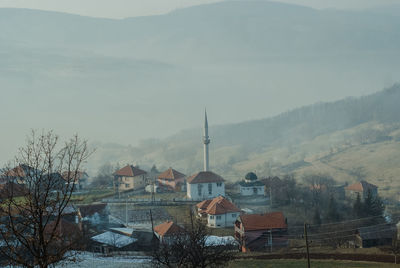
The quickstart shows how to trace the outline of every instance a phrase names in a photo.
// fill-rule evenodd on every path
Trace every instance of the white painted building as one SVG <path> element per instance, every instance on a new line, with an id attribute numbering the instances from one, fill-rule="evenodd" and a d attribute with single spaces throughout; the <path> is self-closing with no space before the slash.
<path id="1" fill-rule="evenodd" d="M 199 201 L 216 197 L 221 196 L 225 196 L 225 188 L 224 179 L 220 176 L 210 171 L 202 171 L 193 175 L 187 179 L 187 197 L 192 200 Z"/>
<path id="2" fill-rule="evenodd" d="M 246 174 L 245 178 L 243 181 L 239 182 L 239 191 L 242 196 L 246 196 L 263 195 L 265 194 L 265 186 L 262 182 L 258 181 L 258 179 L 255 173 L 251 172 L 247 174 Z"/>
<path id="3" fill-rule="evenodd" d="M 198 212 L 199 216 L 207 217 L 208 226 L 211 227 L 216 228 L 229 227 L 233 226 L 237 218 L 240 214 L 240 209 L 238 208 L 232 203 L 225 198 L 221 196 L 215 198 L 211 200 L 205 200 L 197 204 Z"/>

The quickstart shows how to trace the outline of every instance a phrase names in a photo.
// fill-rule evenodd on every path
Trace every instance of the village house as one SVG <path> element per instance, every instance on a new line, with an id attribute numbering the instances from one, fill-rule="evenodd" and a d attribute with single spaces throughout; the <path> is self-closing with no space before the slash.
<path id="1" fill-rule="evenodd" d="M 77 208 L 77 213 L 79 220 L 83 225 L 84 230 L 87 231 L 91 228 L 100 230 L 104 230 L 105 228 L 109 226 L 109 212 L 107 208 L 107 204 L 101 203 L 99 204 L 82 205 Z"/>
<path id="2" fill-rule="evenodd" d="M 247 214 L 239 216 L 235 224 L 235 237 L 239 242 L 241 247 L 241 251 L 244 252 L 260 251 L 271 250 L 288 246 L 288 241 L 287 234 L 288 226 L 282 212 L 271 212 L 273 213 L 261 214 Z"/>
<path id="3" fill-rule="evenodd" d="M 396 233 L 396 227 L 392 224 L 384 224 L 386 225 L 372 226 L 362 227 L 357 229 L 355 239 L 355 246 L 359 248 L 365 248 L 381 246 L 385 246 L 391 245 Z"/>
<path id="4" fill-rule="evenodd" d="M 172 221 L 167 221 L 165 222 L 160 224 L 154 227 L 154 234 L 158 239 L 161 243 L 172 243 L 176 238 L 185 233 L 183 228 L 176 224 Z"/>
<path id="5" fill-rule="evenodd" d="M 225 198 L 220 196 L 210 200 L 205 200 L 197 204 L 196 207 L 197 207 L 199 216 L 207 217 L 208 226 L 213 228 L 234 226 L 235 221 L 240 214 L 240 209 L 238 208 L 232 203 Z"/>
<path id="6" fill-rule="evenodd" d="M 158 176 L 158 183 L 160 187 L 162 187 L 176 191 L 186 190 L 186 175 L 175 170 L 171 168 L 169 168 Z"/>
<path id="7" fill-rule="evenodd" d="M 105 254 L 109 254 L 116 251 L 131 251 L 135 249 L 134 243 L 138 240 L 130 235 L 129 235 L 116 231 L 107 231 L 92 237 L 91 238 L 90 247 L 93 252 L 97 252 Z"/>
<path id="8" fill-rule="evenodd" d="M 224 179 L 220 176 L 210 171 L 202 171 L 193 175 L 187 179 L 187 197 L 192 200 L 196 201 L 200 201 L 220 196 L 225 196 L 225 188 Z"/>
<path id="9" fill-rule="evenodd" d="M 127 165 L 114 173 L 114 187 L 119 191 L 140 190 L 145 188 L 146 184 L 146 176 L 147 172 L 131 165 Z"/>
<path id="10" fill-rule="evenodd" d="M 62 173 L 62 176 L 66 182 L 67 183 L 69 182 L 72 186 L 72 182 L 74 185 L 74 192 L 76 192 L 84 190 L 88 187 L 88 179 L 89 177 L 87 173 L 85 172 L 79 171 L 75 174 L 74 172 L 70 172 L 69 176 L 67 171 L 66 171 Z M 74 182 L 71 181 L 74 176 L 75 178 Z M 68 180 L 68 176 L 72 177 L 71 178 L 70 180 Z"/>
<path id="11" fill-rule="evenodd" d="M 362 199 L 366 199 L 365 198 L 370 190 L 371 193 L 373 197 L 374 196 L 378 195 L 378 187 L 375 185 L 371 184 L 366 181 L 362 180 L 363 181 L 360 181 L 350 185 L 345 188 L 346 196 L 355 199 L 357 196 L 358 193 Z"/>
<path id="12" fill-rule="evenodd" d="M 26 180 L 25 179 L 29 176 L 33 176 L 35 173 L 35 169 L 29 166 L 24 164 L 21 164 L 11 169 L 3 169 L 3 170 L 0 176 L 1 182 L 8 182 L 12 181 L 18 184 L 24 184 Z"/>
<path id="13" fill-rule="evenodd" d="M 263 195 L 265 194 L 265 186 L 262 182 L 258 180 L 258 178 L 255 173 L 251 172 L 247 173 L 244 180 L 240 182 L 239 183 L 239 191 L 242 196 L 246 196 Z"/>

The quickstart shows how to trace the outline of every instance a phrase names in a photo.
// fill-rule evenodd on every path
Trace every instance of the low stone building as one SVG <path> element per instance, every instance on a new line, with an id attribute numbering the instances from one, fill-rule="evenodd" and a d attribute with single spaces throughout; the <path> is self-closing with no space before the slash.
<path id="1" fill-rule="evenodd" d="M 387 246 L 391 245 L 394 238 L 396 234 L 396 226 L 392 224 L 383 224 L 376 226 L 361 227 L 357 229 L 355 239 L 355 246 L 359 248 L 365 248 L 381 246 Z"/>

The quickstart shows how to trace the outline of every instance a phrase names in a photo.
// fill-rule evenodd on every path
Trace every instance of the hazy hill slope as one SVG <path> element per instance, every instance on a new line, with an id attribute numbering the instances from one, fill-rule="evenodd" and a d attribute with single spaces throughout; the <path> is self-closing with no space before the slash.
<path id="1" fill-rule="evenodd" d="M 396 182 L 400 164 L 400 120 L 399 116 L 400 86 L 396 86 L 371 95 L 358 98 L 350 98 L 330 103 L 321 103 L 296 109 L 272 118 L 235 124 L 210 127 L 211 143 L 211 168 L 220 173 L 230 180 L 237 180 L 250 170 L 256 170 L 260 176 L 296 173 L 300 179 L 304 174 L 315 173 L 331 174 L 338 182 L 351 182 L 358 179 L 364 178 L 385 188 L 385 195 L 393 195 L 400 190 L 400 183 Z M 202 168 L 202 155 L 201 130 L 184 131 L 164 140 L 146 140 L 138 147 L 126 147 L 122 150 L 109 147 L 105 152 L 100 144 L 96 160 L 107 161 L 131 161 L 146 166 L 150 166 L 155 163 L 161 168 L 172 166 L 189 174 Z M 394 188 L 387 188 L 390 184 Z"/>

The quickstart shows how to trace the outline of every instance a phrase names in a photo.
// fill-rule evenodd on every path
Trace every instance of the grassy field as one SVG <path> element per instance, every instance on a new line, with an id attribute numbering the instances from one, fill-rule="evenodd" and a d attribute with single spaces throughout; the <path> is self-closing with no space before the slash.
<path id="1" fill-rule="evenodd" d="M 114 193 L 114 190 L 112 189 L 100 189 L 98 190 L 92 190 L 88 193 L 84 194 L 74 195 L 71 197 L 71 201 L 74 203 L 81 204 L 89 204 L 94 202 L 99 201 L 104 198 L 108 197 Z"/>
<path id="2" fill-rule="evenodd" d="M 183 198 L 186 196 L 186 192 L 167 192 L 163 193 L 156 193 L 155 196 L 156 199 L 168 200 L 171 201 L 175 198 Z M 151 198 L 151 194 L 147 193 L 146 194 L 132 195 L 131 198 Z"/>
<path id="3" fill-rule="evenodd" d="M 302 268 L 307 267 L 307 260 L 266 260 L 248 259 L 246 260 L 235 260 L 229 263 L 228 267 L 231 268 L 243 268 L 241 267 L 252 268 L 261 267 L 266 268 L 270 267 L 273 268 L 279 267 L 290 268 Z M 399 265 L 391 264 L 380 263 L 364 262 L 340 261 L 332 260 L 311 260 L 311 267 L 316 268 L 375 268 L 382 267 L 384 268 L 399 267 Z"/>

